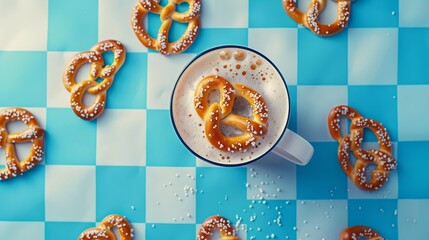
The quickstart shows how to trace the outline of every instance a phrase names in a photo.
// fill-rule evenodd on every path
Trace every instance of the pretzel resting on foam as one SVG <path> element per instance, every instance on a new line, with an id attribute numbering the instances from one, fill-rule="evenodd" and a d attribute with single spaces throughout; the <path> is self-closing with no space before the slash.
<path id="1" fill-rule="evenodd" d="M 106 91 L 110 88 L 114 80 L 115 75 L 124 63 L 126 51 L 124 46 L 119 41 L 113 40 L 104 40 L 106 41 L 99 42 L 88 51 L 79 53 L 73 56 L 65 68 L 63 74 L 63 85 L 71 94 L 70 103 L 73 110 L 77 116 L 85 120 L 92 120 L 96 118 L 101 114 L 105 107 L 107 95 Z M 80 67 L 87 63 L 91 63 L 91 69 L 87 79 L 77 83 L 76 80 L 76 76 Z M 84 106 L 83 101 L 83 96 L 85 92 L 96 95 L 96 98 L 93 104 L 88 107 Z M 112 64 L 104 66 L 104 60 L 102 54 L 109 51 L 114 53 Z M 95 80 L 102 77 L 103 81 L 99 83 Z"/>
<path id="2" fill-rule="evenodd" d="M 34 116 L 27 110 L 20 108 L 12 108 L 3 110 L 0 114 L 0 148 L 4 148 L 6 160 L 5 168 L 0 170 L 0 180 L 6 180 L 17 176 L 31 169 L 40 162 L 42 161 L 44 152 L 44 136 L 45 130 L 41 128 Z M 16 153 L 15 144 L 20 143 L 24 143 L 26 142 L 31 142 L 32 146 L 30 152 L 24 160 L 20 161 Z M 8 122 L 21 121 L 25 123 L 28 127 L 26 130 L 14 133 L 9 133 L 6 129 Z"/>
<path id="3" fill-rule="evenodd" d="M 219 150 L 231 152 L 244 151 L 248 148 L 255 145 L 256 138 L 263 136 L 267 133 L 268 109 L 264 99 L 261 95 L 254 90 L 246 86 L 239 84 L 232 84 L 223 77 L 215 75 L 211 75 L 204 78 L 200 81 L 196 88 L 194 99 L 194 106 L 198 115 L 205 121 L 205 131 L 206 137 L 211 144 Z M 232 113 L 234 102 L 236 97 L 242 97 L 249 102 L 252 108 L 253 117 L 249 118 Z M 220 129 L 221 124 L 229 125 L 242 131 L 244 135 L 234 136 L 225 136 Z M 210 91 L 219 90 L 220 100 L 209 105 L 209 97 Z"/>
<path id="4" fill-rule="evenodd" d="M 148 48 L 159 51 L 162 55 L 168 55 L 172 53 L 180 53 L 187 49 L 194 41 L 199 32 L 200 24 L 199 15 L 201 7 L 200 0 L 169 0 L 167 5 L 164 7 L 159 4 L 159 0 L 139 0 L 133 11 L 131 19 L 131 23 L 135 34 L 142 44 Z M 162 23 L 158 31 L 158 34 L 156 39 L 150 36 L 144 26 L 143 18 L 150 12 L 160 15 L 160 19 Z M 184 23 L 188 23 L 187 28 L 182 36 L 177 40 L 173 42 L 168 42 L 169 32 L 173 21 Z M 187 11 L 182 13 L 176 11 L 176 4 L 188 3 L 189 7 Z"/>
<path id="5" fill-rule="evenodd" d="M 229 220 L 221 216 L 211 216 L 204 221 L 201 226 L 197 237 L 197 240 L 207 240 L 211 239 L 212 234 L 215 229 L 219 230 L 221 234 L 221 238 L 218 240 L 239 240 L 241 239 L 235 236 L 235 231 L 232 225 Z"/>
<path id="6" fill-rule="evenodd" d="M 90 240 L 94 239 L 101 240 L 116 240 L 115 234 L 112 230 L 113 227 L 116 227 L 120 237 L 120 240 L 131 240 L 133 237 L 133 230 L 129 222 L 123 217 L 115 214 L 111 214 L 104 218 L 98 227 L 92 228 L 86 230 L 79 236 L 78 240 Z"/>
<path id="7" fill-rule="evenodd" d="M 326 0 L 311 0 L 309 8 L 306 14 L 299 10 L 296 3 L 299 0 L 283 0 L 283 6 L 285 10 L 292 19 L 298 23 L 310 29 L 314 33 L 320 36 L 328 36 L 333 35 L 343 30 L 347 25 L 349 21 L 351 9 L 351 0 L 336 0 L 338 5 L 338 12 L 337 19 L 333 23 L 329 24 L 323 24 L 319 22 L 319 16 L 321 12 L 322 12 L 326 5 Z"/>
<path id="8" fill-rule="evenodd" d="M 338 156 L 341 167 L 344 171 L 359 188 L 369 191 L 374 191 L 382 187 L 388 179 L 390 172 L 396 168 L 396 161 L 392 156 L 392 143 L 389 135 L 385 127 L 380 123 L 375 120 L 363 117 L 354 109 L 348 106 L 341 105 L 333 108 L 329 114 L 328 121 L 328 125 L 331 136 L 339 143 Z M 360 148 L 363 141 L 365 127 L 370 130 L 375 134 L 378 141 L 379 149 L 364 150 Z M 348 118 L 351 122 L 350 131 L 350 135 L 342 136 L 340 130 L 340 122 L 342 117 Z M 370 164 L 375 164 L 376 168 L 371 174 L 371 180 L 367 180 L 365 175 L 366 167 Z M 357 159 L 353 167 L 350 161 L 350 152 L 352 152 Z"/>
<path id="9" fill-rule="evenodd" d="M 340 234 L 340 240 L 354 240 L 358 239 L 365 238 L 369 240 L 382 240 L 384 239 L 378 232 L 373 229 L 369 227 L 363 226 L 354 226 L 343 230 Z"/>

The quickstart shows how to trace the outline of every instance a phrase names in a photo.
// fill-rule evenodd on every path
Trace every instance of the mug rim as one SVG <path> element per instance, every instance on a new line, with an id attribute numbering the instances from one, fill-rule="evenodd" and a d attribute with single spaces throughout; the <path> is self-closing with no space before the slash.
<path id="1" fill-rule="evenodd" d="M 175 132 L 184 146 L 195 156 L 202 160 L 211 164 L 224 167 L 234 167 L 243 166 L 254 162 L 262 158 L 272 151 L 282 138 L 288 126 L 290 119 L 290 105 L 291 107 L 289 89 L 284 77 L 281 72 L 275 64 L 264 54 L 252 48 L 246 46 L 238 45 L 228 44 L 226 45 L 221 45 L 207 49 L 201 52 L 191 59 L 182 70 L 178 77 L 176 81 L 170 97 L 170 119 L 172 123 Z M 182 76 L 187 69 L 198 59 L 204 55 L 210 52 L 225 48 L 237 48 L 246 50 L 257 54 L 269 62 L 280 76 L 286 90 L 288 102 L 288 108 L 287 112 L 288 116 L 282 132 L 279 137 L 276 141 L 269 149 L 259 156 L 251 160 L 240 163 L 234 164 L 225 164 L 208 159 L 195 152 L 185 141 L 180 134 L 174 120 L 173 111 L 173 102 L 176 88 Z"/>

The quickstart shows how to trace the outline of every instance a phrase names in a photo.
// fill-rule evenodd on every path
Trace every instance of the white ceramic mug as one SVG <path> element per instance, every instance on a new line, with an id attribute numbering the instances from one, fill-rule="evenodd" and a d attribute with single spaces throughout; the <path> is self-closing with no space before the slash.
<path id="1" fill-rule="evenodd" d="M 257 51 L 247 47 L 227 45 L 213 48 L 205 51 L 197 56 L 184 68 L 177 81 L 172 94 L 170 109 L 171 117 L 174 128 L 180 139 L 189 150 L 199 158 L 218 165 L 233 166 L 247 164 L 261 158 L 271 151 L 283 158 L 299 165 L 306 165 L 312 157 L 314 150 L 311 144 L 303 138 L 287 128 L 290 115 L 290 99 L 286 82 L 277 67 L 265 56 Z M 238 83 L 251 87 L 264 97 L 269 113 L 267 128 L 267 134 L 262 138 L 257 138 L 257 145 L 248 150 L 229 153 L 212 146 L 205 136 L 204 129 L 205 123 L 196 112 L 194 105 L 195 91 L 196 87 L 202 78 L 211 75 L 217 75 L 226 79 L 232 84 Z"/>

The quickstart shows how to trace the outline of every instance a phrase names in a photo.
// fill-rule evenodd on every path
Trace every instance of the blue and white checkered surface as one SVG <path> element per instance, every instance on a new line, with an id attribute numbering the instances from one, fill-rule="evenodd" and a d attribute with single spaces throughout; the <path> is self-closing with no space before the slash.
<path id="1" fill-rule="evenodd" d="M 429 0 L 360 0 L 353 3 L 349 28 L 330 38 L 320 38 L 293 22 L 284 11 L 280 0 L 204 0 L 201 16 L 202 28 L 197 40 L 185 53 L 167 57 L 143 47 L 134 35 L 130 25 L 130 14 L 137 0 L 0 0 L 0 107 L 24 107 L 33 111 L 47 131 L 44 163 L 27 173 L 9 181 L 0 182 L 0 239 L 14 240 L 31 239 L 75 239 L 85 229 L 94 226 L 111 212 L 125 215 L 134 225 L 136 239 L 162 239 L 194 240 L 200 223 L 208 216 L 220 214 L 242 224 L 239 228 L 242 239 L 338 239 L 339 232 L 347 226 L 366 225 L 373 227 L 389 240 L 402 239 L 429 240 L 429 183 L 428 179 L 429 117 Z M 168 110 L 171 91 L 181 69 L 197 54 L 204 50 L 222 44 L 235 44 L 249 46 L 264 53 L 276 63 L 289 84 L 292 106 L 290 128 L 314 144 L 315 155 L 306 167 L 295 166 L 270 155 L 246 167 L 226 168 L 212 166 L 195 158 L 180 142 L 173 129 Z M 354 107 L 364 115 L 382 122 L 392 136 L 398 167 L 384 188 L 374 193 L 362 192 L 351 183 L 341 169 L 336 156 L 338 144 L 328 135 L 327 115 L 332 106 L 346 104 Z M 128 48 L 127 59 L 108 92 L 107 108 L 98 120 L 91 122 L 83 121 L 75 116 L 68 104 L 69 94 L 62 86 L 61 75 L 66 62 L 74 53 L 89 50 L 96 42 L 111 38 L 119 40 Z M 157 15 L 149 15 L 149 33 L 155 34 L 160 23 Z M 175 23 L 172 38 L 177 38 L 187 26 Z M 335 13 L 335 5 L 330 0 L 327 13 Z M 365 141 L 376 141 L 370 135 Z M 325 20 L 333 17 L 324 13 Z M 301 7 L 310 0 L 302 0 Z"/>

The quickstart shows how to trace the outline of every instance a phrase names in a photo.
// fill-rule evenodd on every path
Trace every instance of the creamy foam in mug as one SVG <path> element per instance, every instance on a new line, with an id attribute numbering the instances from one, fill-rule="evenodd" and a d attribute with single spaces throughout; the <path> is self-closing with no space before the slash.
<path id="1" fill-rule="evenodd" d="M 192 61 L 185 69 L 177 81 L 172 98 L 171 107 L 173 123 L 176 131 L 181 139 L 192 152 L 201 158 L 218 164 L 229 165 L 244 164 L 259 158 L 271 150 L 281 137 L 285 131 L 289 116 L 289 98 L 285 83 L 279 72 L 269 60 L 255 51 L 241 47 L 220 47 L 207 51 Z M 214 141 L 215 146 L 206 139 L 213 136 L 205 132 L 208 119 L 204 119 L 197 113 L 196 108 L 201 107 L 199 102 L 195 100 L 197 96 L 201 96 L 202 91 L 196 93 L 197 87 L 201 80 L 210 77 L 215 82 L 219 78 L 227 80 L 231 85 L 240 84 L 255 90 L 257 94 L 249 94 L 254 99 L 262 97 L 264 102 L 263 107 L 269 110 L 266 125 L 266 132 L 261 132 L 261 136 L 255 131 L 255 137 L 246 142 L 246 147 L 240 147 L 236 145 L 227 149 L 220 142 Z M 246 119 L 254 119 L 253 112 L 254 108 L 261 108 L 259 101 L 253 109 L 248 101 L 238 95 L 239 89 L 227 87 L 230 91 L 224 90 L 226 94 L 233 92 L 238 94 L 231 94 L 235 97 L 231 114 L 242 116 Z M 227 137 L 240 136 L 247 133 L 225 123 L 220 119 L 220 126 L 212 124 L 213 128 L 219 127 L 220 132 Z M 208 96 L 208 106 L 220 101 L 220 90 L 212 90 Z M 245 124 L 249 124 L 247 120 Z"/>

